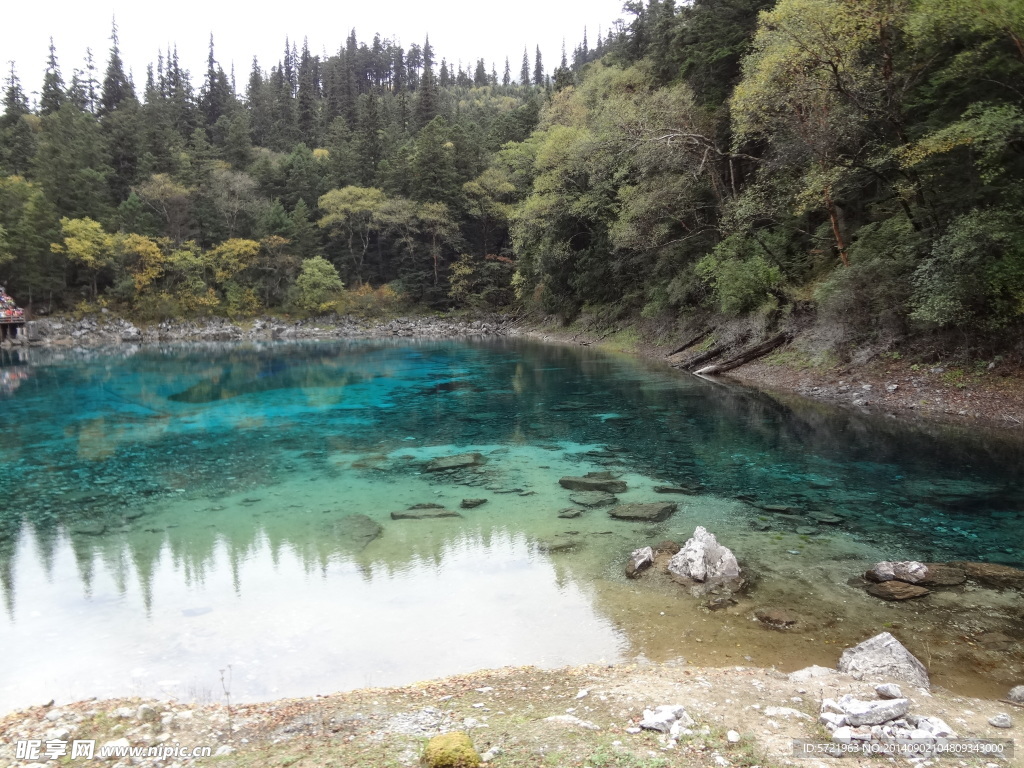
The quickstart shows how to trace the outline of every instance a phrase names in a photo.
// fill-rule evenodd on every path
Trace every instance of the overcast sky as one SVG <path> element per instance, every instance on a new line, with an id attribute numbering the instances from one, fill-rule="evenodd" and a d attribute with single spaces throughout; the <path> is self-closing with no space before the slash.
<path id="1" fill-rule="evenodd" d="M 242 4 L 193 0 L 153 3 L 119 0 L 110 5 L 90 2 L 19 0 L 6 4 L 0 26 L 0 56 L 6 74 L 13 59 L 24 89 L 31 94 L 40 90 L 51 35 L 65 82 L 69 82 L 74 68 L 82 68 L 86 48 L 91 46 L 101 77 L 109 55 L 111 19 L 116 16 L 122 56 L 140 90 L 144 84 L 147 64 L 156 61 L 158 51 L 176 43 L 181 64 L 189 69 L 197 88 L 205 71 L 209 34 L 213 32 L 216 57 L 227 73 L 234 62 L 239 90 L 243 90 L 255 54 L 266 71 L 281 59 L 286 35 L 300 46 L 305 37 L 313 54 L 336 52 L 353 26 L 360 41 L 369 44 L 376 32 L 405 46 L 422 42 L 428 32 L 438 61 L 443 57 L 465 65 L 483 56 L 489 71 L 492 60 L 500 78 L 508 55 L 514 79 L 519 73 L 524 45 L 529 48 L 531 67 L 535 46 L 540 45 L 546 72 L 558 65 L 563 37 L 570 55 L 582 38 L 585 25 L 592 45 L 599 27 L 606 33 L 613 21 L 622 17 L 622 0 L 523 0 L 517 4 L 467 0 L 377 0 L 366 2 Z"/>

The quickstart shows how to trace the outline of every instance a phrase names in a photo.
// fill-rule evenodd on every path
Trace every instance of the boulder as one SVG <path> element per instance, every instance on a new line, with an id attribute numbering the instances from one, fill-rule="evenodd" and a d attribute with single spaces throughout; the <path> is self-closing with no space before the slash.
<path id="1" fill-rule="evenodd" d="M 393 520 L 415 520 L 462 517 L 458 512 L 453 511 L 443 508 L 411 508 L 406 510 L 393 512 L 390 515 Z"/>
<path id="2" fill-rule="evenodd" d="M 727 548 L 719 544 L 714 536 L 701 526 L 697 526 L 693 536 L 684 545 L 682 549 L 671 558 L 667 567 L 670 573 L 700 582 L 721 582 L 738 579 L 740 575 L 740 569 L 733 553 Z"/>
<path id="3" fill-rule="evenodd" d="M 1013 720 L 1005 713 L 998 713 L 998 714 L 988 719 L 988 723 L 993 727 L 1007 729 L 1013 727 Z"/>
<path id="4" fill-rule="evenodd" d="M 955 739 L 958 735 L 948 724 L 939 717 L 929 716 L 908 715 L 906 719 L 911 726 L 916 730 L 924 733 L 926 738 L 938 738 Z"/>
<path id="5" fill-rule="evenodd" d="M 352 514 L 341 517 L 333 523 L 333 530 L 335 537 L 345 550 L 362 551 L 371 542 L 379 537 L 383 531 L 382 527 L 375 521 L 363 514 Z"/>
<path id="6" fill-rule="evenodd" d="M 1001 589 L 1024 589 L 1024 571 L 1013 567 L 992 563 L 960 561 L 952 561 L 948 565 L 964 570 L 967 577 L 971 578 L 986 586 Z"/>
<path id="7" fill-rule="evenodd" d="M 654 710 L 644 709 L 643 718 L 639 724 L 642 729 L 658 731 L 664 733 L 668 733 L 676 722 L 680 722 L 684 726 L 689 726 L 695 723 L 682 705 L 659 705 Z"/>
<path id="8" fill-rule="evenodd" d="M 486 498 L 475 498 L 471 499 L 463 499 L 460 504 L 460 507 L 464 509 L 470 509 L 475 508 L 480 506 L 488 501 Z"/>
<path id="9" fill-rule="evenodd" d="M 846 718 L 848 725 L 855 727 L 863 725 L 879 725 L 902 717 L 908 713 L 910 708 L 910 700 L 905 698 L 869 701 L 857 699 L 850 693 L 840 698 L 837 702 Z"/>
<path id="10" fill-rule="evenodd" d="M 1018 685 L 1010 690 L 1006 699 L 1013 703 L 1024 704 L 1024 685 Z"/>
<path id="11" fill-rule="evenodd" d="M 855 679 L 872 678 L 887 678 L 907 682 L 920 687 L 929 688 L 930 684 L 927 671 L 922 663 L 915 657 L 893 636 L 889 632 L 884 632 L 843 651 L 838 664 L 838 671 L 852 675 Z"/>
<path id="12" fill-rule="evenodd" d="M 675 502 L 656 502 L 654 503 L 633 503 L 621 504 L 610 509 L 608 514 L 614 518 L 624 520 L 652 522 L 659 522 L 665 520 L 677 510 L 678 506 Z"/>
<path id="13" fill-rule="evenodd" d="M 868 579 L 878 582 L 885 582 L 897 580 L 913 584 L 917 584 L 927 576 L 927 568 L 923 563 L 916 561 L 881 561 L 865 574 Z"/>
<path id="14" fill-rule="evenodd" d="M 892 580 L 872 585 L 866 590 L 870 595 L 889 601 L 900 601 L 923 597 L 931 593 L 926 588 L 905 582 Z"/>
<path id="15" fill-rule="evenodd" d="M 570 495 L 570 501 L 581 506 L 592 508 L 615 505 L 618 501 L 617 497 L 610 493 L 602 491 L 578 491 Z"/>
<path id="16" fill-rule="evenodd" d="M 559 484 L 564 488 L 576 491 L 601 491 L 612 494 L 625 492 L 627 488 L 625 481 L 602 477 L 592 477 L 588 476 L 582 477 L 565 476 L 559 479 Z"/>
<path id="17" fill-rule="evenodd" d="M 654 550 L 649 546 L 632 551 L 630 557 L 625 569 L 627 577 L 632 578 L 638 578 L 641 572 L 652 565 L 654 562 Z"/>
<path id="18" fill-rule="evenodd" d="M 486 459 L 481 453 L 470 453 L 436 458 L 427 463 L 423 469 L 427 472 L 435 472 L 469 467 L 481 465 L 485 463 Z"/>

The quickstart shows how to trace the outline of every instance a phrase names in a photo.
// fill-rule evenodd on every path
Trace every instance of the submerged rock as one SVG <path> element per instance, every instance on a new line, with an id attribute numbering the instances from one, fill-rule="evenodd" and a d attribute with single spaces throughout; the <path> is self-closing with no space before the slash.
<path id="1" fill-rule="evenodd" d="M 923 597 L 929 595 L 930 591 L 923 587 L 901 581 L 891 580 L 869 586 L 867 592 L 873 596 L 889 601 L 901 601 Z"/>
<path id="2" fill-rule="evenodd" d="M 609 510 L 608 514 L 612 517 L 617 519 L 634 521 L 657 522 L 665 520 L 677 510 L 678 506 L 675 502 L 655 502 L 653 503 L 633 503 L 621 504 Z"/>
<path id="3" fill-rule="evenodd" d="M 626 566 L 625 571 L 628 578 L 638 578 L 641 572 L 654 564 L 654 552 L 650 545 L 633 551 Z"/>
<path id="4" fill-rule="evenodd" d="M 575 549 L 582 543 L 575 538 L 568 536 L 557 536 L 551 539 L 538 542 L 538 547 L 541 552 L 552 553 L 570 551 Z"/>
<path id="5" fill-rule="evenodd" d="M 1024 589 L 1024 571 L 1013 567 L 992 563 L 960 561 L 952 561 L 948 565 L 964 570 L 967 577 L 971 578 L 986 586 L 1001 589 L 1011 588 L 1016 589 Z"/>
<path id="6" fill-rule="evenodd" d="M 592 477 L 588 475 L 584 477 L 578 477 L 566 476 L 558 480 L 559 485 L 572 491 L 603 491 L 607 493 L 626 493 L 626 482 L 610 478 L 611 473 L 595 472 L 602 477 Z M 607 473 L 609 477 L 603 477 Z"/>
<path id="7" fill-rule="evenodd" d="M 954 586 L 962 584 L 967 580 L 966 572 L 962 569 L 950 565 L 938 563 L 925 563 L 927 571 L 925 577 L 917 583 L 922 586 Z"/>
<path id="8" fill-rule="evenodd" d="M 478 507 L 489 501 L 485 498 L 474 498 L 472 499 L 463 499 L 461 502 L 460 507 L 466 509 L 470 509 Z"/>
<path id="9" fill-rule="evenodd" d="M 343 547 L 350 550 L 361 551 L 371 542 L 379 537 L 384 529 L 375 521 L 363 514 L 351 514 L 342 517 L 333 523 L 333 531 L 336 538 Z"/>
<path id="10" fill-rule="evenodd" d="M 560 510 L 557 516 L 564 519 L 571 519 L 579 517 L 582 515 L 582 509 L 571 507 Z"/>
<path id="11" fill-rule="evenodd" d="M 699 490 L 693 487 L 677 485 L 660 485 L 654 486 L 653 490 L 655 493 L 666 494 L 677 494 L 694 495 L 700 492 Z"/>
<path id="12" fill-rule="evenodd" d="M 436 458 L 427 463 L 423 469 L 427 472 L 433 472 L 463 468 L 481 465 L 485 463 L 486 459 L 481 453 L 470 453 Z"/>
<path id="13" fill-rule="evenodd" d="M 722 582 L 738 579 L 740 575 L 740 569 L 734 554 L 727 548 L 718 543 L 716 538 L 703 527 L 699 525 L 695 530 L 694 534 L 672 558 L 669 562 L 668 569 L 670 573 L 699 582 Z"/>
<path id="14" fill-rule="evenodd" d="M 781 608 L 763 608 L 755 610 L 754 614 L 756 619 L 763 624 L 775 629 L 782 629 L 790 627 L 796 624 L 799 618 L 796 614 L 787 609 Z"/>
<path id="15" fill-rule="evenodd" d="M 418 508 L 412 508 L 402 511 L 392 512 L 390 516 L 394 520 L 415 520 L 462 517 L 460 513 L 441 507 L 433 507 L 427 508 L 422 507 Z"/>
<path id="16" fill-rule="evenodd" d="M 854 647 L 844 650 L 838 664 L 838 671 L 852 675 L 855 679 L 874 678 L 888 678 L 902 681 L 926 688 L 930 687 L 928 674 L 923 664 L 915 657 L 890 633 L 885 632 L 866 640 Z"/>
<path id="17" fill-rule="evenodd" d="M 570 495 L 570 501 L 581 506 L 592 508 L 615 505 L 618 501 L 617 497 L 610 493 L 602 491 L 578 491 Z"/>

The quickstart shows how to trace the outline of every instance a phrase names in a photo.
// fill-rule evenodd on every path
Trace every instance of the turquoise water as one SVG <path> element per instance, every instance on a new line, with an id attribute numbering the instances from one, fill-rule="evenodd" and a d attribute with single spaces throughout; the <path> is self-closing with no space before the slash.
<path id="1" fill-rule="evenodd" d="M 927 659 L 938 682 L 964 691 L 1001 691 L 1024 671 L 1019 642 L 997 651 L 979 649 L 976 637 L 998 631 L 1020 641 L 1021 595 L 976 589 L 937 593 L 911 604 L 884 604 L 846 583 L 878 559 L 979 560 L 1024 566 L 1024 449 L 1012 438 L 909 428 L 812 403 L 788 402 L 590 350 L 508 340 L 496 342 L 359 342 L 147 347 L 95 352 L 77 350 L 2 352 L 0 536 L 0 644 L 8 660 L 0 674 L 0 707 L 98 695 L 166 695 L 238 701 L 407 682 L 482 667 L 684 657 L 701 663 L 834 664 L 842 646 L 888 628 Z M 714 613 L 666 579 L 626 580 L 621 569 L 631 549 L 668 538 L 683 540 L 703 524 L 736 551 L 754 586 L 734 605 Z M 662 524 L 613 521 L 603 508 L 584 508 L 571 520 L 557 514 L 574 503 L 558 478 L 610 469 L 629 484 L 620 501 L 677 500 L 680 510 Z M 802 618 L 793 633 L 770 632 L 751 618 L 754 608 L 767 605 L 793 608 Z M 480 465 L 449 473 L 426 472 L 430 459 L 469 452 L 481 454 Z M 390 513 L 429 502 L 462 516 L 428 520 L 392 520 Z M 667 496 L 653 490 L 661 484 L 683 484 L 691 493 Z M 488 499 L 477 508 L 460 508 L 466 498 Z"/>

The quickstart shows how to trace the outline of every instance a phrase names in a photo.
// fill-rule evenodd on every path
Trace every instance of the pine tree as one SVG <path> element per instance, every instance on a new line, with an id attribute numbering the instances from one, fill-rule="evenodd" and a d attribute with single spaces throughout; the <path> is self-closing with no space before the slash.
<path id="1" fill-rule="evenodd" d="M 319 108 L 321 97 L 321 92 L 318 69 L 318 60 L 310 54 L 308 47 L 308 41 L 305 39 L 299 63 L 298 78 L 298 90 L 296 103 L 297 121 L 298 132 L 301 140 L 310 146 L 319 146 L 321 138 Z"/>
<path id="2" fill-rule="evenodd" d="M 474 86 L 481 87 L 487 85 L 489 81 L 485 66 L 484 59 L 478 59 L 474 73 L 473 82 Z"/>
<path id="3" fill-rule="evenodd" d="M 533 85 L 540 87 L 545 85 L 545 77 L 541 53 L 538 45 L 536 48 L 534 68 L 533 71 Z"/>
<path id="4" fill-rule="evenodd" d="M 433 54 L 428 37 L 423 48 L 423 55 L 424 67 L 417 94 L 415 109 L 415 120 L 417 128 L 422 128 L 431 122 L 438 115 L 438 87 L 432 70 Z"/>
<path id="5" fill-rule="evenodd" d="M 112 23 L 110 58 L 102 86 L 98 113 L 101 117 L 112 113 L 127 101 L 136 101 L 134 88 L 124 71 L 123 63 L 120 55 L 116 19 Z"/>
<path id="6" fill-rule="evenodd" d="M 234 93 L 226 75 L 216 60 L 214 52 L 214 41 L 212 33 L 210 36 L 206 75 L 200 97 L 200 108 L 207 128 L 212 129 L 220 119 L 231 112 L 234 100 Z"/>
<path id="7" fill-rule="evenodd" d="M 523 56 L 520 75 L 519 84 L 523 86 L 530 86 L 530 71 L 528 54 L 525 46 Z"/>
<path id="8" fill-rule="evenodd" d="M 504 71 L 502 78 L 502 85 L 506 87 L 510 85 L 511 81 L 510 64 L 509 59 L 506 55 Z"/>
<path id="9" fill-rule="evenodd" d="M 14 175 L 24 175 L 29 168 L 35 152 L 36 142 L 35 136 L 26 118 L 30 114 L 28 98 L 21 86 L 12 60 L 3 99 L 4 112 L 0 119 L 0 162 L 7 173 Z"/>
<path id="10" fill-rule="evenodd" d="M 57 111 L 67 98 L 62 77 L 58 64 L 52 36 L 50 40 L 48 61 L 40 97 L 40 115 L 46 115 Z"/>

